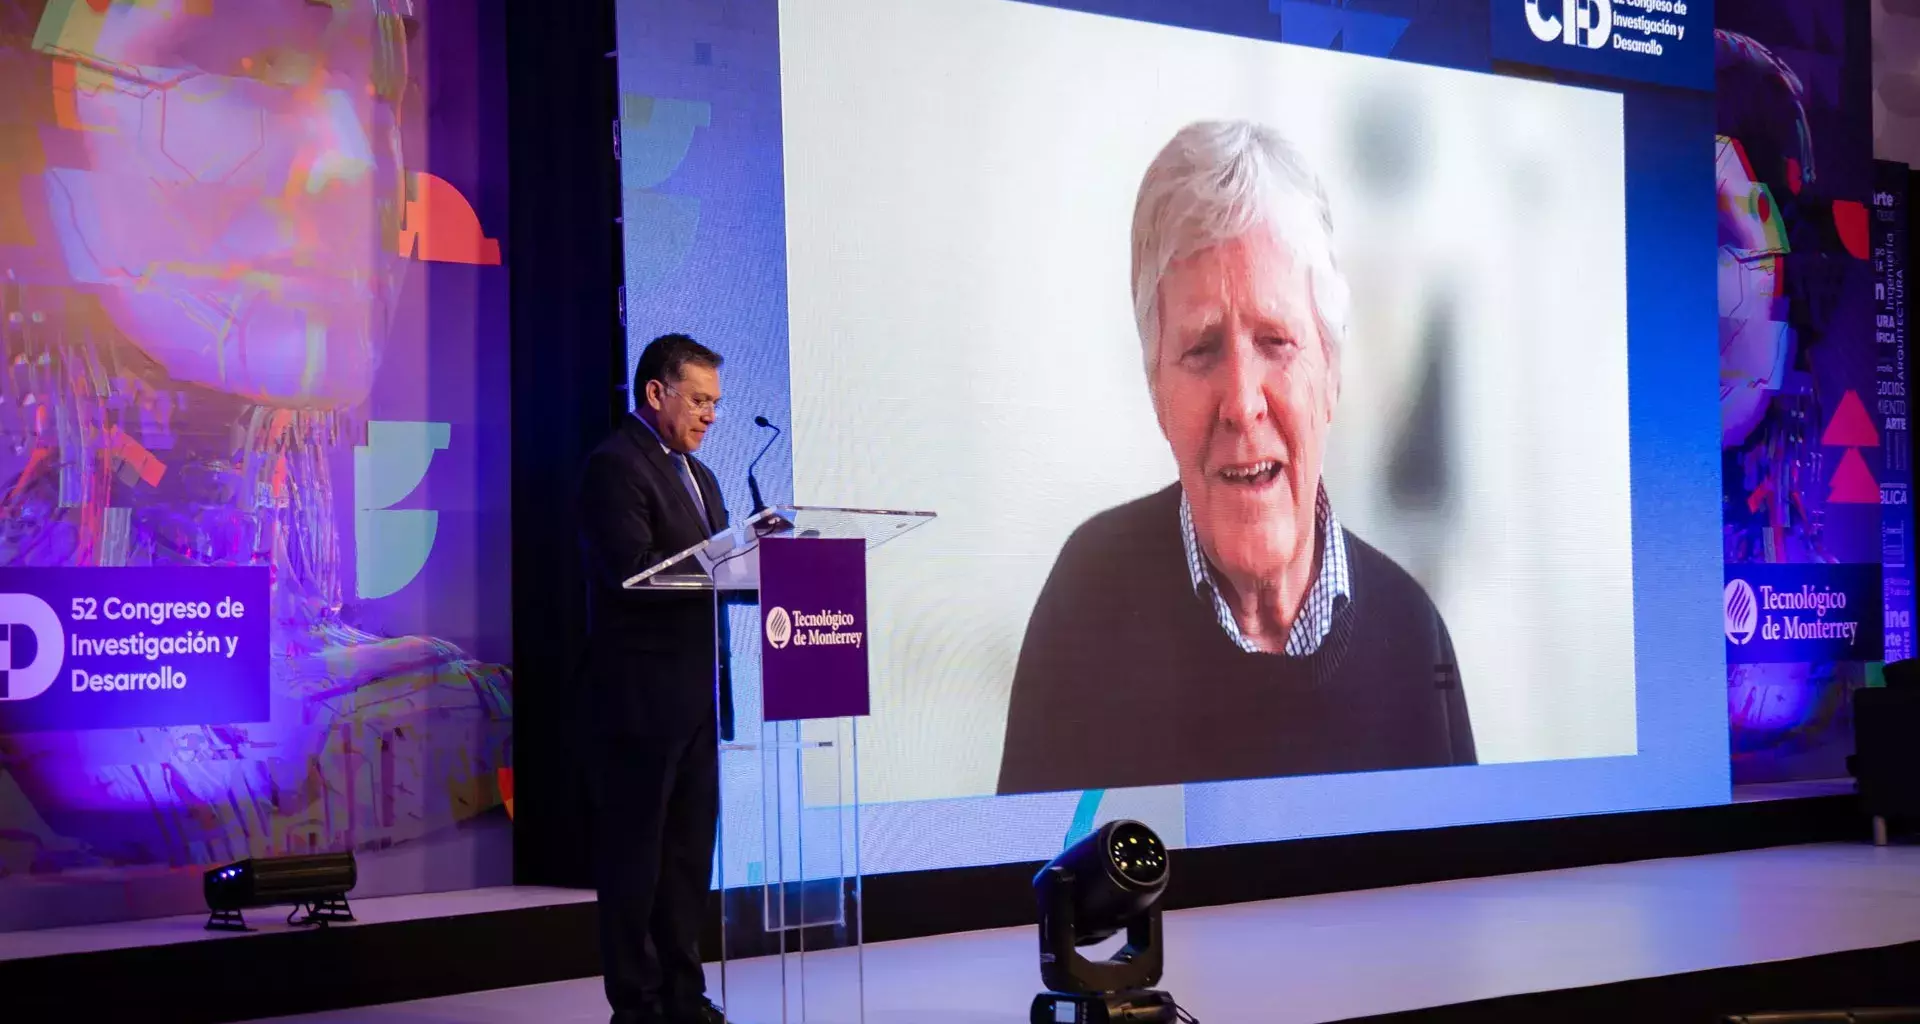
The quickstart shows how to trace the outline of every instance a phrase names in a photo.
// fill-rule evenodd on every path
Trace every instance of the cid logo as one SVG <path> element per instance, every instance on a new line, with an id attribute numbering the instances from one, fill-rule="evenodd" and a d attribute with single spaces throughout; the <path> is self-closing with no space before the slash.
<path id="1" fill-rule="evenodd" d="M 61 666 L 65 644 L 64 628 L 54 609 L 39 597 L 28 594 L 0 594 L 0 700 L 26 700 L 38 696 L 52 686 Z"/>
<path id="2" fill-rule="evenodd" d="M 1530 29 L 1538 40 L 1550 42 L 1560 38 L 1565 44 L 1597 49 L 1605 45 L 1612 31 L 1611 0 L 1524 0 L 1523 4 Z M 1544 13 L 1543 8 L 1560 8 L 1559 16 Z"/>

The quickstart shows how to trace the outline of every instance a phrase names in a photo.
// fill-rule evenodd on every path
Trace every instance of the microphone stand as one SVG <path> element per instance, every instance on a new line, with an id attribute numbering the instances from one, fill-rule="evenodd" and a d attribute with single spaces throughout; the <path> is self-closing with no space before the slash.
<path id="1" fill-rule="evenodd" d="M 757 465 L 781 434 L 781 428 L 773 424 L 764 416 L 756 416 L 753 421 L 757 426 L 771 430 L 771 434 L 756 456 L 750 461 L 747 473 L 747 480 L 753 505 L 752 515 L 757 515 L 766 510 L 767 506 L 763 499 L 755 473 Z"/>

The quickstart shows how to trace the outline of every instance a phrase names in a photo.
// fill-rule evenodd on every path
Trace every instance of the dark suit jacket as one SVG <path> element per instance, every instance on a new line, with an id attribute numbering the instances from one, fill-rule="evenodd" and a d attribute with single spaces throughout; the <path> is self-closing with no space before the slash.
<path id="1" fill-rule="evenodd" d="M 665 736 L 682 734 L 715 715 L 715 674 L 724 668 L 724 659 L 716 660 L 714 600 L 711 593 L 667 593 L 624 590 L 621 583 L 649 566 L 699 543 L 727 526 L 728 517 L 715 475 L 695 458 L 689 458 L 708 510 L 703 520 L 674 463 L 647 425 L 630 416 L 588 458 L 578 497 L 580 543 L 588 586 L 587 712 L 593 729 L 604 735 Z"/>

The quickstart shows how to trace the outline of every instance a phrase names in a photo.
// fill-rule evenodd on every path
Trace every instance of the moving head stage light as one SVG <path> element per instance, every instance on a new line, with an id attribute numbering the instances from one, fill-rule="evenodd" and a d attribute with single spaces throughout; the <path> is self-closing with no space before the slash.
<path id="1" fill-rule="evenodd" d="M 241 910 L 292 903 L 287 923 L 297 926 L 319 926 L 355 920 L 345 897 L 357 883 L 357 866 L 351 853 L 252 858 L 207 871 L 204 876 L 204 896 L 210 911 L 207 930 L 248 931 Z"/>
<path id="2" fill-rule="evenodd" d="M 1042 979 L 1050 991 L 1035 996 L 1030 1015 L 1031 1024 L 1106 1024 L 1193 1021 L 1167 993 L 1151 990 L 1164 973 L 1160 900 L 1169 879 L 1168 853 L 1160 838 L 1143 823 L 1123 819 L 1105 825 L 1055 858 L 1033 880 L 1040 907 L 1040 962 Z M 1127 941 L 1110 959 L 1094 962 L 1081 955 L 1077 949 L 1105 941 L 1124 928 Z"/>

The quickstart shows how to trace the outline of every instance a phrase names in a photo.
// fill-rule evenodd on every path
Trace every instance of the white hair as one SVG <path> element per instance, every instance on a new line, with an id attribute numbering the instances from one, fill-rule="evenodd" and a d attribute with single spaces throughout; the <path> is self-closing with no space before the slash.
<path id="1" fill-rule="evenodd" d="M 1323 187 L 1298 150 L 1275 129 L 1249 121 L 1209 121 L 1190 124 L 1172 138 L 1149 165 L 1138 191 L 1132 226 L 1132 293 L 1145 366 L 1151 380 L 1159 335 L 1159 283 L 1172 263 L 1261 227 L 1271 231 L 1306 268 L 1314 314 L 1333 372 L 1337 373 L 1340 348 L 1346 337 L 1350 299 L 1349 287 L 1334 258 L 1331 210 Z"/>

